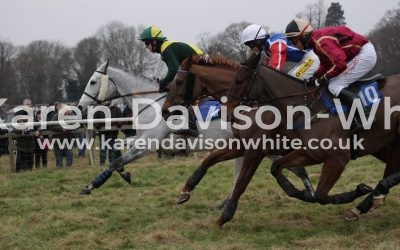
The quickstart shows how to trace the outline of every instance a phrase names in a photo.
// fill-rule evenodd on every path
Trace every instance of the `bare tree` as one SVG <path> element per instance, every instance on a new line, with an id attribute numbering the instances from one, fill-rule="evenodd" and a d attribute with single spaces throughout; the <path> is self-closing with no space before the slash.
<path id="1" fill-rule="evenodd" d="M 65 79 L 69 78 L 71 73 L 72 58 L 70 49 L 58 43 L 41 40 L 31 42 L 28 46 L 22 48 L 16 58 L 16 68 L 18 79 L 17 84 L 19 95 L 27 98 L 31 98 L 34 103 L 44 103 L 57 100 L 66 102 L 68 97 L 65 92 Z"/>
<path id="2" fill-rule="evenodd" d="M 239 23 L 234 23 L 230 25 L 222 32 L 214 36 L 210 36 L 207 32 L 199 36 L 201 48 L 205 50 L 208 54 L 215 54 L 222 55 L 226 57 L 240 61 L 246 60 L 248 51 L 245 46 L 241 44 L 240 39 L 241 34 L 244 28 L 251 24 L 247 22 L 241 22 Z"/>
<path id="3" fill-rule="evenodd" d="M 320 0 L 316 3 L 312 4 L 308 4 L 305 9 L 305 10 L 297 14 L 296 17 L 304 19 L 309 21 L 309 22 L 315 30 L 316 29 L 323 27 L 325 23 L 326 16 L 327 10 L 324 0 Z"/>
<path id="4" fill-rule="evenodd" d="M 110 59 L 110 64 L 124 69 L 137 75 L 144 75 L 152 73 L 154 66 L 157 62 L 157 57 L 152 55 L 138 39 L 138 32 L 144 29 L 141 27 L 137 29 L 133 27 L 127 26 L 120 22 L 113 21 L 100 28 L 97 35 L 101 42 L 104 56 Z"/>
<path id="5" fill-rule="evenodd" d="M 100 64 L 102 56 L 101 44 L 99 39 L 95 37 L 88 37 L 78 42 L 73 54 L 74 54 L 75 63 L 74 68 L 77 80 L 76 86 L 81 93 L 82 93 L 90 78 L 96 69 Z"/>
<path id="6" fill-rule="evenodd" d="M 17 89 L 9 86 L 16 86 L 17 81 L 14 63 L 15 54 L 17 53 L 17 49 L 11 42 L 5 41 L 0 41 L 0 87 L 2 95 L 2 98 L 6 97 L 8 99 L 8 103 L 17 103 L 18 97 Z"/>
<path id="7" fill-rule="evenodd" d="M 398 62 L 400 61 L 400 43 L 398 42 L 400 39 L 400 9 L 394 9 L 388 11 L 372 31 L 367 36 L 374 45 L 377 52 L 377 58 L 378 56 L 377 65 L 375 71 L 387 74 L 387 75 L 400 73 L 400 70 L 398 66 Z"/>

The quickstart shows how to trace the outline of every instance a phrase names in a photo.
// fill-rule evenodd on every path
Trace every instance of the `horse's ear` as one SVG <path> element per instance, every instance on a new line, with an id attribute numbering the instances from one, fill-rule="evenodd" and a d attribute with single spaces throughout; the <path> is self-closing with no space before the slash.
<path id="1" fill-rule="evenodd" d="M 107 74 L 107 70 L 109 63 L 109 58 L 107 58 L 106 64 L 104 70 L 104 74 Z"/>

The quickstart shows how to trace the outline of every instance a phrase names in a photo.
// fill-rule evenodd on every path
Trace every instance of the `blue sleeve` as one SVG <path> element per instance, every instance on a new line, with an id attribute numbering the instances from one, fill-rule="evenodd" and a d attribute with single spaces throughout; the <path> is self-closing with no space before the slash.
<path id="1" fill-rule="evenodd" d="M 287 42 L 288 49 L 287 47 L 287 61 L 294 62 L 299 62 L 303 59 L 304 55 L 308 52 L 305 50 L 300 50 L 293 46 L 293 45 L 289 39 Z"/>

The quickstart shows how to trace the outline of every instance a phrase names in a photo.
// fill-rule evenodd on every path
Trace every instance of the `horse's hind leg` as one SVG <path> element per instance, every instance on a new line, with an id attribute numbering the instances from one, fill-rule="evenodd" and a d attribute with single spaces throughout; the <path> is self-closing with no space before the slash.
<path id="1" fill-rule="evenodd" d="M 214 209 L 218 210 L 222 210 L 226 205 L 228 201 L 231 197 L 235 186 L 240 174 L 243 163 L 244 157 L 240 157 L 235 159 L 235 170 L 234 175 L 233 186 L 231 192 L 230 192 L 225 200 L 223 200 L 223 202 Z"/>
<path id="2" fill-rule="evenodd" d="M 303 166 L 312 165 L 316 162 L 310 158 L 305 152 L 301 150 L 297 150 L 292 152 L 277 160 L 272 163 L 271 169 L 271 173 L 276 179 L 278 183 L 288 196 L 296 198 L 306 202 L 314 202 L 314 191 L 312 187 L 311 183 L 305 170 Z M 306 189 L 301 191 L 294 186 L 287 177 L 283 175 L 282 170 L 285 166 L 290 165 L 291 166 L 287 168 L 300 177 L 305 185 Z"/>
<path id="3" fill-rule="evenodd" d="M 233 159 L 239 157 L 243 156 L 243 151 L 238 149 L 231 149 L 227 148 L 227 149 L 218 150 L 209 155 L 206 159 L 204 159 L 202 163 L 193 173 L 187 180 L 183 188 L 179 197 L 178 204 L 184 203 L 190 199 L 190 191 L 192 191 L 202 179 L 206 173 L 209 168 L 219 162 Z"/>
<path id="4" fill-rule="evenodd" d="M 384 162 L 386 162 L 386 165 L 383 178 L 378 184 L 372 193 L 365 198 L 359 205 L 346 214 L 345 219 L 351 221 L 358 220 L 360 214 L 367 213 L 372 207 L 376 208 L 383 204 L 386 195 L 392 187 L 400 183 L 400 176 L 399 172 L 400 168 L 400 159 L 398 156 L 398 149 L 400 146 L 400 139 L 396 139 L 396 140 L 382 150 L 378 152 L 374 153 L 374 156 Z"/>

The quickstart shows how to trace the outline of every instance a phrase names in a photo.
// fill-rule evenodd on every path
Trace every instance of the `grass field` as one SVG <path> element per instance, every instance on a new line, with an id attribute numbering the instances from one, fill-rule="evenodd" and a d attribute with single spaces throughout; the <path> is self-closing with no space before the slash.
<path id="1" fill-rule="evenodd" d="M 362 216 L 358 222 L 348 222 L 343 219 L 344 214 L 360 202 L 361 198 L 351 204 L 322 206 L 318 204 L 309 204 L 287 197 L 280 189 L 269 172 L 270 161 L 265 160 L 258 170 L 253 180 L 240 201 L 235 217 L 221 229 L 214 224 L 221 212 L 213 209 L 221 201 L 225 198 L 232 185 L 232 161 L 220 164 L 210 170 L 204 179 L 192 193 L 192 198 L 187 204 L 176 205 L 178 194 L 186 179 L 207 153 L 198 153 L 189 158 L 167 159 L 158 159 L 155 155 L 144 158 L 126 166 L 134 175 L 133 185 L 128 185 L 115 173 L 104 186 L 96 190 L 89 196 L 78 196 L 80 189 L 102 171 L 99 167 L 89 167 L 88 158 L 76 158 L 73 168 L 62 170 L 55 170 L 53 152 L 49 152 L 50 166 L 46 169 L 39 169 L 32 172 L 10 173 L 7 156 L 0 156 L 0 249 L 220 249 L 340 249 L 344 248 L 357 249 L 398 249 L 400 245 L 400 193 L 397 187 L 390 193 L 382 207 Z M 351 191 L 360 181 L 375 186 L 383 172 L 383 165 L 376 160 L 367 157 L 351 162 L 344 174 L 333 191 Z M 317 181 L 320 165 L 308 168 L 314 183 Z"/>

